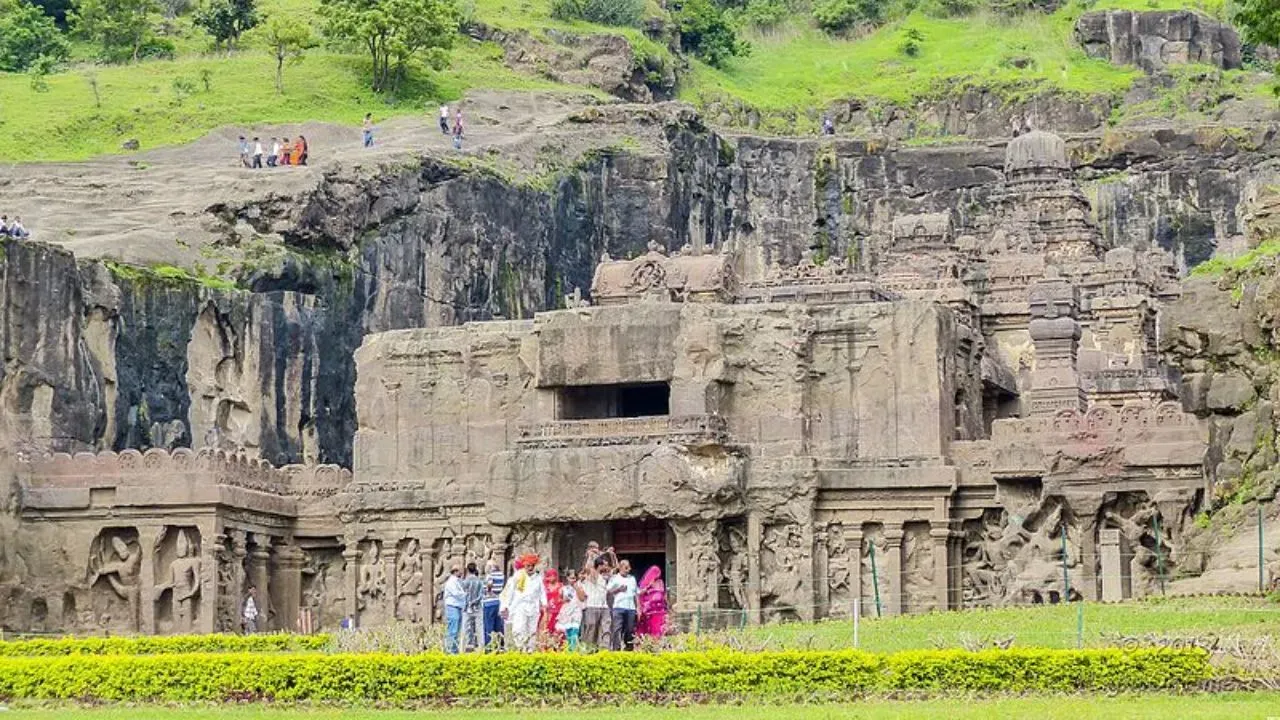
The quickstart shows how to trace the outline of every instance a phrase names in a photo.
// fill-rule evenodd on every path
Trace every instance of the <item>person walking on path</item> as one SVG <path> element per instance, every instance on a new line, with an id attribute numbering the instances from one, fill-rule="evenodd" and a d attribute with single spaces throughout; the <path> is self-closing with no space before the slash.
<path id="1" fill-rule="evenodd" d="M 462 569 L 456 564 L 450 568 L 450 575 L 443 588 L 443 597 L 446 625 L 445 650 L 447 654 L 457 654 L 459 650 L 459 640 L 461 633 L 463 617 L 466 605 L 466 591 L 462 584 Z"/>
<path id="2" fill-rule="evenodd" d="M 569 578 L 562 591 L 564 603 L 556 619 L 556 629 L 565 635 L 568 652 L 575 652 L 578 648 L 580 632 L 583 619 L 585 592 L 580 586 L 578 578 L 571 569 L 569 573 Z"/>
<path id="3" fill-rule="evenodd" d="M 245 136 L 239 136 L 239 148 L 240 160 L 243 167 L 247 168 L 251 168 L 251 150 L 249 142 L 246 140 Z"/>
<path id="4" fill-rule="evenodd" d="M 263 160 L 264 150 L 259 138 L 254 136 L 253 140 L 254 146 L 252 168 L 259 169 L 263 168 Z"/>
<path id="5" fill-rule="evenodd" d="M 611 648 L 618 650 L 633 650 L 637 617 L 637 581 L 632 575 L 629 560 L 620 560 L 617 573 L 609 582 L 606 595 L 613 599 L 612 610 L 612 629 Z"/>
<path id="6" fill-rule="evenodd" d="M 449 122 L 449 109 L 447 104 L 442 104 L 439 109 L 439 124 L 442 134 L 447 135 L 450 133 Z"/>
<path id="7" fill-rule="evenodd" d="M 250 586 L 247 591 L 247 595 L 243 604 L 242 613 L 244 631 L 246 635 L 257 633 L 257 621 L 259 612 L 256 601 L 256 587 Z"/>
<path id="8" fill-rule="evenodd" d="M 493 638 L 496 634 L 501 644 L 501 636 L 504 631 L 503 621 L 501 616 L 500 597 L 507 581 L 497 562 L 491 560 L 486 563 L 485 596 L 482 604 L 484 625 L 483 634 L 483 643 L 486 650 L 492 647 Z"/>
<path id="9" fill-rule="evenodd" d="M 453 145 L 456 150 L 461 150 L 463 138 L 463 128 L 461 120 L 461 114 L 459 113 L 453 129 Z"/>
<path id="10" fill-rule="evenodd" d="M 374 141 L 374 127 L 371 113 L 367 113 L 363 120 L 363 127 L 362 131 L 363 139 L 363 147 L 368 148 L 373 147 Z"/>

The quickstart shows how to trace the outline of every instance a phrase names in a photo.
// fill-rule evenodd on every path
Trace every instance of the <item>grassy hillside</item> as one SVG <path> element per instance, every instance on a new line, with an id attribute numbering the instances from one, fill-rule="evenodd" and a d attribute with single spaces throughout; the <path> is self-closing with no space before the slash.
<path id="1" fill-rule="evenodd" d="M 77 47 L 73 64 L 37 88 L 29 76 L 0 73 L 0 162 L 79 159 L 120 151 L 122 141 L 136 139 L 146 148 L 189 141 L 217 127 L 316 120 L 353 123 L 370 110 L 380 117 L 420 113 L 440 100 L 453 100 L 472 88 L 517 89 L 572 89 L 504 66 L 500 47 L 460 37 L 450 67 L 440 72 L 421 70 L 395 98 L 377 97 L 364 86 L 365 58 L 318 48 L 285 70 L 285 93 L 278 97 L 273 86 L 273 61 L 263 49 L 250 47 L 229 56 L 210 52 L 208 40 L 180 18 L 173 39 L 180 53 L 176 60 L 154 60 L 126 66 L 89 65 L 90 48 Z M 680 97 L 698 105 L 753 109 L 764 116 L 767 129 L 811 131 L 819 110 L 844 97 L 903 104 L 973 85 L 992 87 L 1010 95 L 1051 89 L 1090 94 L 1123 92 L 1139 73 L 1085 57 L 1072 41 L 1072 25 L 1085 6 L 1077 0 L 1051 15 L 1031 14 L 1012 19 L 983 15 L 941 20 L 917 12 L 856 39 L 832 38 L 813 28 L 805 18 L 768 34 L 748 33 L 754 51 L 719 70 L 692 59 L 681 78 Z M 464 15 L 492 27 L 527 30 L 536 38 L 547 38 L 547 30 L 623 34 L 641 54 L 671 57 L 671 52 L 636 29 L 559 22 L 550 17 L 551 0 L 460 0 Z M 1196 0 L 1097 0 L 1088 7 L 1197 7 Z M 263 9 L 312 17 L 319 0 L 268 0 Z M 901 50 L 907 31 L 918 33 L 918 52 L 913 56 Z M 656 2 L 650 2 L 649 15 L 662 15 Z M 1210 5 L 1200 9 L 1217 14 L 1221 8 Z"/>

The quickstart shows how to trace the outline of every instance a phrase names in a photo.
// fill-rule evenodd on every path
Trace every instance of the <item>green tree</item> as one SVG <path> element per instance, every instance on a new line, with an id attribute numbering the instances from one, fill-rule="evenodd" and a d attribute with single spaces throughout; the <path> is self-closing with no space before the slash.
<path id="1" fill-rule="evenodd" d="M 750 51 L 750 44 L 738 38 L 734 27 L 723 11 L 707 0 L 686 0 L 674 11 L 673 17 L 679 33 L 682 50 L 698 55 L 713 66 L 724 66 L 731 57 L 745 55 Z"/>
<path id="2" fill-rule="evenodd" d="M 155 0 L 77 0 L 74 10 L 68 15 L 72 27 L 76 34 L 99 45 L 104 59 L 115 62 L 128 59 L 137 60 L 143 47 L 153 36 L 151 15 L 159 10 Z"/>
<path id="3" fill-rule="evenodd" d="M 1243 28 L 1246 40 L 1252 43 L 1275 46 L 1280 45 L 1280 0 L 1243 0 L 1234 17 L 1235 23 Z"/>
<path id="4" fill-rule="evenodd" d="M 66 59 L 68 55 L 68 44 L 57 28 L 52 18 L 46 16 L 40 8 L 25 0 L 0 0 L 0 71 L 11 72 L 23 72 L 36 65 L 44 57 L 45 62 L 55 64 Z"/>
<path id="5" fill-rule="evenodd" d="M 455 38 L 458 24 L 458 11 L 454 0 L 321 0 L 320 12 L 325 21 L 324 32 L 331 42 L 340 45 L 354 45 L 365 49 L 372 62 L 372 90 L 381 92 L 394 90 L 404 77 L 411 58 L 422 57 L 432 68 L 441 69 L 448 64 L 448 52 Z"/>
<path id="6" fill-rule="evenodd" d="M 194 23 L 204 29 L 214 40 L 216 46 L 220 48 L 224 46 L 229 50 L 234 48 L 243 34 L 258 25 L 260 21 L 255 0 L 210 0 L 193 15 Z"/>
<path id="7" fill-rule="evenodd" d="M 286 60 L 300 61 L 305 51 L 316 44 L 311 27 L 307 22 L 291 15 L 272 15 L 255 33 L 270 50 L 276 61 L 276 89 L 278 94 L 283 94 L 283 68 Z"/>

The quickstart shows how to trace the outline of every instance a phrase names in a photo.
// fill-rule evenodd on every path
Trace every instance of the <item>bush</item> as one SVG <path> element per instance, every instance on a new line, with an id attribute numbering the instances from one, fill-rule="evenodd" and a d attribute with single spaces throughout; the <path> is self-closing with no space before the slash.
<path id="1" fill-rule="evenodd" d="M 130 701 L 221 701 L 231 699 L 405 702 L 471 698 L 534 701 L 589 697 L 720 696 L 795 696 L 839 698 L 876 691 L 923 690 L 1027 691 L 1134 690 L 1169 689 L 1193 685 L 1211 677 L 1207 653 L 1200 650 L 1139 649 L 1113 650 L 920 651 L 883 656 L 856 651 L 747 653 L 715 651 L 653 655 L 638 653 L 444 655 L 436 652 L 409 656 L 378 654 L 188 654 L 0 658 L 0 698 Z"/>
<path id="2" fill-rule="evenodd" d="M 305 635 L 280 634 L 236 635 L 211 634 L 144 637 L 75 638 L 41 639 L 10 641 L 0 641 L 0 657 L 83 655 L 145 655 L 170 653 L 269 652 L 322 650 L 330 646 L 333 637 L 327 634 Z"/>
<path id="3" fill-rule="evenodd" d="M 750 51 L 750 45 L 737 37 L 736 31 L 726 14 L 709 0 L 684 0 L 683 4 L 672 14 L 679 33 L 682 50 L 697 55 L 713 66 L 724 66 L 731 57 L 745 55 Z"/>
<path id="4" fill-rule="evenodd" d="M 818 0 L 814 6 L 813 14 L 818 26 L 830 33 L 844 32 L 858 25 L 873 25 L 882 22 L 884 18 L 884 4 L 879 0 Z"/>
<path id="5" fill-rule="evenodd" d="M 43 62 L 45 67 L 64 61 L 69 53 L 68 43 L 51 18 L 46 16 L 41 9 L 25 0 L 0 0 L 0 72 L 23 72 Z"/>
<path id="6" fill-rule="evenodd" d="M 767 29 L 772 28 L 782 23 L 793 12 L 783 0 L 749 0 L 742 12 L 741 16 L 745 22 L 757 27 Z"/>
<path id="7" fill-rule="evenodd" d="M 551 17 L 565 21 L 584 20 L 602 25 L 623 26 L 638 26 L 643 18 L 645 7 L 644 0 L 552 0 Z"/>

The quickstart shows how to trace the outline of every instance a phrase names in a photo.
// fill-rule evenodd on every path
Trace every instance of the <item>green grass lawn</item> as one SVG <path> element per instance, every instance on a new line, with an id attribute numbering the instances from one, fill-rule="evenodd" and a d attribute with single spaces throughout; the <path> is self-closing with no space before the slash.
<path id="1" fill-rule="evenodd" d="M 666 708 L 639 706 L 599 706 L 571 709 L 538 707 L 525 709 L 392 711 L 388 710 L 318 708 L 279 708 L 261 705 L 247 705 L 181 708 L 177 707 L 131 706 L 85 709 L 62 706 L 11 709 L 2 716 L 7 720 L 185 720 L 416 720 L 437 718 L 451 720 L 539 720 L 549 717 L 566 717 L 575 720 L 827 720 L 839 718 L 882 719 L 897 718 L 943 718 L 954 720 L 998 718 L 1035 718 L 1039 720 L 1080 720 L 1084 718 L 1173 719 L 1230 718 L 1234 720 L 1262 719 L 1280 715 L 1280 693 L 1234 693 L 1215 695 L 1139 695 L 1108 697 L 1062 696 L 984 699 L 954 698 L 924 701 L 871 700 L 845 705 L 771 705 L 763 704 Z"/>
<path id="2" fill-rule="evenodd" d="M 877 653 L 943 647 L 961 647 L 967 644 L 1013 639 L 1014 647 L 1076 648 L 1079 606 L 1055 605 L 1027 607 L 986 609 L 863 620 L 859 629 L 859 648 Z M 1188 638 L 1197 636 L 1280 637 L 1280 605 L 1259 598 L 1224 597 L 1216 598 L 1174 598 L 1122 604 L 1083 604 L 1083 646 L 1092 647 L 1105 645 L 1117 634 L 1125 636 L 1153 635 Z M 743 639 L 748 648 L 831 649 L 853 647 L 852 620 L 831 620 L 813 624 L 791 623 L 768 625 L 731 633 Z"/>

